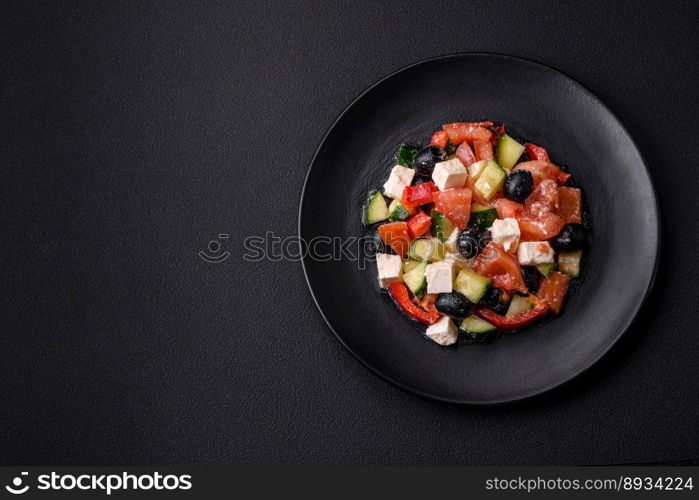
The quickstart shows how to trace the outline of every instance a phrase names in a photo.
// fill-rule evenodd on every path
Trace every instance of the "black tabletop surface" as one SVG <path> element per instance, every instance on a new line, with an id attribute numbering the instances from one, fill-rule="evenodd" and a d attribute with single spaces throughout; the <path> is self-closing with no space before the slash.
<path id="1" fill-rule="evenodd" d="M 699 78 L 697 16 L 691 2 L 643 5 L 639 2 L 485 2 L 113 2 L 67 5 L 23 1 L 0 7 L 0 271 L 2 275 L 0 353 L 0 463 L 5 464 L 323 463 L 398 464 L 595 464 L 673 461 L 699 459 L 699 335 L 697 331 L 699 220 L 696 82 Z M 582 377 L 549 394 L 515 405 L 480 408 L 453 406 L 415 397 L 386 383 L 355 361 L 336 341 L 312 303 L 299 261 L 243 261 L 243 238 L 272 231 L 280 237 L 295 236 L 303 180 L 314 151 L 337 116 L 362 90 L 389 73 L 427 57 L 462 51 L 502 52 L 548 64 L 579 80 L 611 108 L 638 143 L 656 180 L 663 225 L 663 251 L 655 290 L 638 320 L 609 355 Z M 222 233 L 229 235 L 216 255 L 230 255 L 222 263 L 208 264 L 197 255 Z"/>

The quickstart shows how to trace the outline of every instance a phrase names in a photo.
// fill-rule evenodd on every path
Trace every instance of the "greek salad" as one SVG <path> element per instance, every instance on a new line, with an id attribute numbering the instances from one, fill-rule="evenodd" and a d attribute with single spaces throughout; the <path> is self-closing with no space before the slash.
<path id="1" fill-rule="evenodd" d="M 520 143 L 507 133 L 505 126 L 485 121 L 448 123 L 434 133 L 425 149 L 409 144 L 399 145 L 395 164 L 382 188 L 370 193 L 363 210 L 364 224 L 376 228 L 386 250 L 376 255 L 378 282 L 390 295 L 397 306 L 410 318 L 427 325 L 425 336 L 441 345 L 453 345 L 460 336 L 475 341 L 491 338 L 495 333 L 516 331 L 552 314 L 560 314 L 572 280 L 578 278 L 587 237 L 584 225 L 581 189 L 572 186 L 571 175 L 552 162 L 545 148 L 532 143 Z"/>

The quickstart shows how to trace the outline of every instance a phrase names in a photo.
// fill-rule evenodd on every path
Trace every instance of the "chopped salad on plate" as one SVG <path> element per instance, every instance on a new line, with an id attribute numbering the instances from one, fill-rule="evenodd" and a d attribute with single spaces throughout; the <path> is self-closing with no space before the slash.
<path id="1" fill-rule="evenodd" d="M 396 162 L 382 188 L 371 192 L 363 208 L 364 224 L 375 228 L 386 249 L 376 255 L 378 281 L 405 315 L 426 325 L 425 336 L 441 345 L 452 345 L 461 337 L 475 341 L 486 340 L 498 333 L 516 331 L 552 315 L 560 315 L 572 281 L 579 277 L 582 257 L 587 243 L 587 230 L 583 223 L 583 203 L 581 189 L 572 185 L 571 175 L 552 162 L 546 149 L 536 144 L 519 142 L 508 134 L 505 126 L 485 121 L 448 123 L 433 134 L 426 148 L 401 143 L 396 156 Z"/>

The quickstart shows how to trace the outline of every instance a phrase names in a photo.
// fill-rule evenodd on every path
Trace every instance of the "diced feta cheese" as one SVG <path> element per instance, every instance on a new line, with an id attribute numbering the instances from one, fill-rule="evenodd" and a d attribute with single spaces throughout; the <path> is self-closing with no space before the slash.
<path id="1" fill-rule="evenodd" d="M 458 269 L 471 268 L 475 259 L 468 259 L 458 253 L 447 253 L 444 258 L 444 261 L 448 261 L 453 263 L 454 269 Z"/>
<path id="2" fill-rule="evenodd" d="M 460 230 L 457 228 L 455 228 L 444 243 L 446 250 L 453 253 L 457 252 L 457 248 L 456 245 L 458 237 Z"/>
<path id="3" fill-rule="evenodd" d="M 397 255 L 378 253 L 376 256 L 376 260 L 378 272 L 378 280 L 381 287 L 386 288 L 393 282 L 400 280 L 402 261 L 401 257 Z"/>
<path id="4" fill-rule="evenodd" d="M 441 261 L 426 266 L 425 275 L 427 282 L 427 293 L 448 293 L 452 291 L 453 276 L 454 270 L 454 265 L 453 261 Z"/>
<path id="5" fill-rule="evenodd" d="M 397 165 L 392 168 L 389 178 L 384 185 L 384 192 L 385 196 L 395 199 L 400 199 L 402 196 L 404 188 L 411 184 L 415 171 L 410 168 L 404 167 L 400 165 Z"/>
<path id="6" fill-rule="evenodd" d="M 517 220 L 513 218 L 507 218 L 503 219 L 496 219 L 490 229 L 493 241 L 501 244 L 506 251 L 514 252 L 517 248 L 520 237 L 520 229 Z"/>
<path id="7" fill-rule="evenodd" d="M 453 159 L 436 163 L 432 175 L 433 180 L 441 192 L 442 191 L 451 188 L 464 186 L 468 178 L 468 171 L 457 157 Z"/>
<path id="8" fill-rule="evenodd" d="M 438 321 L 428 327 L 426 331 L 426 336 L 440 345 L 450 345 L 456 342 L 458 337 L 458 331 L 456 327 L 448 316 L 442 316 Z"/>
<path id="9" fill-rule="evenodd" d="M 469 175 L 472 179 L 476 179 L 481 173 L 485 167 L 487 163 L 484 159 L 473 163 L 468 167 L 468 171 Z"/>
<path id="10" fill-rule="evenodd" d="M 547 241 L 539 241 L 537 242 L 521 242 L 518 247 L 517 254 L 520 265 L 534 265 L 550 263 L 554 263 L 554 250 Z"/>

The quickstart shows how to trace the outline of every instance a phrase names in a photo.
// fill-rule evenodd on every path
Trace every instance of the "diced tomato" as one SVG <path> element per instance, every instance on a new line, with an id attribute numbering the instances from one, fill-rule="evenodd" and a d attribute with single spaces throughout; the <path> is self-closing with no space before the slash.
<path id="1" fill-rule="evenodd" d="M 567 292 L 570 280 L 570 277 L 557 271 L 552 273 L 542 281 L 541 285 L 538 292 L 538 297 L 547 304 L 550 309 L 556 313 L 559 313 L 562 307 L 563 302 Z"/>
<path id="2" fill-rule="evenodd" d="M 489 141 L 475 140 L 474 145 L 475 155 L 478 161 L 486 160 L 490 160 L 494 158 L 493 151 L 493 144 Z"/>
<path id="3" fill-rule="evenodd" d="M 503 247 L 499 244 L 491 241 L 475 260 L 473 267 L 474 271 L 493 280 L 494 285 L 509 292 L 518 291 L 523 293 L 527 293 L 527 288 L 524 282 L 519 263 L 513 255 L 505 251 Z"/>
<path id="4" fill-rule="evenodd" d="M 546 162 L 550 162 L 549 156 L 545 148 L 539 146 L 532 143 L 526 143 L 525 146 L 525 150 L 530 160 L 541 160 Z"/>
<path id="5" fill-rule="evenodd" d="M 542 241 L 551 238 L 560 232 L 564 224 L 563 219 L 557 215 L 551 212 L 546 212 L 536 215 L 536 216 L 526 211 L 517 217 L 521 234 L 520 241 Z"/>
<path id="6" fill-rule="evenodd" d="M 525 209 L 529 211 L 532 215 L 539 217 L 545 212 L 556 211 L 559 199 L 558 194 L 558 186 L 555 180 L 545 179 L 539 183 L 539 184 L 529 196 L 524 203 Z"/>
<path id="7" fill-rule="evenodd" d="M 564 171 L 559 171 L 558 175 L 557 175 L 556 179 L 559 184 L 564 184 L 571 176 L 571 174 L 563 172 Z"/>
<path id="8" fill-rule="evenodd" d="M 494 203 L 500 219 L 509 218 L 518 218 L 524 209 L 523 205 L 505 198 L 498 198 Z"/>
<path id="9" fill-rule="evenodd" d="M 402 257 L 405 257 L 409 249 L 410 239 L 408 231 L 408 223 L 401 221 L 397 222 L 388 223 L 378 226 L 378 233 L 383 242 L 391 247 L 396 253 Z"/>
<path id="10" fill-rule="evenodd" d="M 455 145 L 459 145 L 465 141 L 468 142 L 472 142 L 476 140 L 485 141 L 489 141 L 493 133 L 485 127 L 492 125 L 492 122 L 479 122 L 475 123 L 471 122 L 456 122 L 443 125 L 443 130 L 447 132 L 450 141 Z"/>
<path id="11" fill-rule="evenodd" d="M 430 229 L 431 223 L 431 217 L 422 211 L 417 211 L 419 212 L 407 220 L 407 224 L 408 234 L 412 239 L 416 238 L 426 233 Z"/>
<path id="12" fill-rule="evenodd" d="M 438 189 L 434 182 L 427 182 L 425 183 L 413 186 L 406 186 L 403 192 L 401 200 L 402 205 L 408 210 L 412 212 L 416 207 L 433 201 L 432 193 L 439 190 Z"/>
<path id="13" fill-rule="evenodd" d="M 433 134 L 430 141 L 429 146 L 438 146 L 444 149 L 446 148 L 448 139 L 448 135 L 446 131 L 442 130 L 443 131 L 438 131 Z"/>
<path id="14" fill-rule="evenodd" d="M 428 310 L 423 309 L 412 301 L 407 286 L 401 282 L 395 282 L 390 284 L 388 290 L 395 302 L 404 313 L 416 320 L 425 324 L 431 324 L 436 322 L 440 316 L 439 312 L 433 307 Z"/>
<path id="15" fill-rule="evenodd" d="M 460 229 L 465 228 L 468 223 L 470 216 L 470 210 L 472 195 L 471 189 L 465 187 L 461 188 L 454 188 L 439 192 L 434 192 L 435 208 L 442 213 L 456 226 Z"/>
<path id="16" fill-rule="evenodd" d="M 558 199 L 559 197 L 557 214 L 564 220 L 564 223 L 581 223 L 582 219 L 582 211 L 581 192 L 578 188 L 564 187 L 562 186 L 557 188 L 558 190 Z"/>
<path id="17" fill-rule="evenodd" d="M 467 142 L 463 142 L 457 149 L 455 153 L 457 157 L 466 168 L 477 161 L 473 151 Z"/>
<path id="18" fill-rule="evenodd" d="M 547 204 L 539 202 L 535 203 L 527 202 L 523 205 L 504 198 L 500 198 L 494 203 L 500 219 L 509 218 L 513 218 L 517 219 L 520 229 L 522 241 L 541 241 L 552 237 L 559 233 L 564 224 L 563 219 L 548 209 Z M 552 203 L 551 199 L 547 199 L 547 203 Z M 546 200 L 542 192 L 542 199 Z"/>

